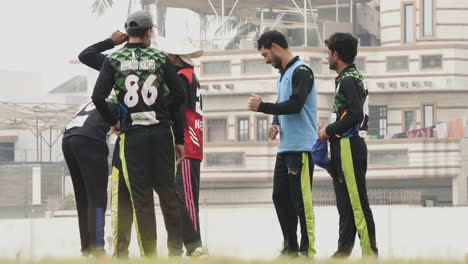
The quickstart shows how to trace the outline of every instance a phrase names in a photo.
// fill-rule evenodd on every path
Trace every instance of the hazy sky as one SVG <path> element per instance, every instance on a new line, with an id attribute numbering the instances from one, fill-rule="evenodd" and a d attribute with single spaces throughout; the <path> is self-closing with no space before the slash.
<path id="1" fill-rule="evenodd" d="M 0 70 L 16 70 L 38 72 L 43 73 L 44 81 L 43 90 L 49 90 L 77 74 L 86 74 L 86 68 L 81 65 L 70 65 L 69 61 L 77 58 L 78 53 L 87 46 L 109 36 L 114 31 L 118 29 L 122 31 L 127 14 L 128 0 L 120 0 L 114 1 L 114 6 L 101 17 L 91 13 L 91 5 L 94 0 L 24 0 L 22 1 L 6 1 L 0 10 L 0 22 L 3 34 L 0 52 Z M 198 25 L 194 25 L 193 19 L 197 16 L 190 12 L 172 9 L 168 11 L 167 26 L 166 32 L 169 38 L 179 35 L 188 35 L 197 40 L 199 33 Z"/>

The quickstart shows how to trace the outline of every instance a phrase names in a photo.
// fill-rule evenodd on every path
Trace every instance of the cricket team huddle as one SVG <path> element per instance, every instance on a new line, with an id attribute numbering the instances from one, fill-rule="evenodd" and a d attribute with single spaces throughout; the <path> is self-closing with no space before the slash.
<path id="1" fill-rule="evenodd" d="M 116 30 L 111 37 L 87 47 L 79 55 L 79 60 L 99 73 L 91 98 L 84 102 L 65 130 L 62 145 L 64 156 L 71 175 L 77 207 L 82 256 L 104 257 L 104 230 L 107 202 L 108 170 L 108 158 L 107 135 L 117 135 L 112 161 L 111 192 L 111 211 L 114 257 L 128 258 L 132 224 L 135 228 L 141 256 L 156 257 L 156 222 L 153 190 L 158 194 L 167 234 L 168 256 L 207 256 L 201 242 L 199 214 L 200 166 L 203 156 L 203 105 L 199 82 L 195 74 L 193 59 L 203 55 L 203 51 L 186 42 L 161 43 L 158 49 L 150 47 L 152 40 L 153 20 L 149 12 L 137 11 L 129 15 L 125 23 L 125 33 Z M 314 257 L 316 253 L 314 243 L 314 217 L 312 195 L 312 182 L 315 165 L 326 169 L 333 181 L 339 215 L 339 236 L 337 249 L 332 257 L 345 258 L 351 254 L 357 232 L 359 237 L 363 256 L 377 256 L 375 225 L 367 194 L 365 174 L 367 170 L 367 148 L 364 138 L 367 130 L 368 114 L 368 92 L 363 77 L 354 64 L 358 45 L 357 39 L 348 33 L 335 33 L 325 41 L 330 69 L 337 72 L 334 89 L 335 93 L 329 125 L 317 128 L 317 90 L 313 70 L 303 61 L 293 55 L 283 34 L 275 30 L 264 32 L 257 41 L 258 51 L 267 63 L 279 71 L 276 102 L 265 102 L 253 91 L 246 104 L 250 111 L 273 115 L 273 121 L 267 132 L 270 139 L 275 140 L 280 135 L 273 178 L 273 201 L 283 237 L 282 255 L 290 257 Z M 123 47 L 107 55 L 102 53 L 124 43 Z M 297 231 L 298 223 L 300 227 L 300 240 Z"/>

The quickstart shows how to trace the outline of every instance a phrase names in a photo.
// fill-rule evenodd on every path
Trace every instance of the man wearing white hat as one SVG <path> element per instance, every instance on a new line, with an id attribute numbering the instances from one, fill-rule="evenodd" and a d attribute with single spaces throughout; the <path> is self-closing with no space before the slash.
<path id="1" fill-rule="evenodd" d="M 191 39 L 187 39 L 178 41 L 170 41 L 166 39 L 158 40 L 161 50 L 165 52 L 174 65 L 186 94 L 185 108 L 182 113 L 185 117 L 184 135 L 185 141 L 185 158 L 179 160 L 176 178 L 176 188 L 178 193 L 185 203 L 185 210 L 181 213 L 183 232 L 183 240 L 187 256 L 199 256 L 204 255 L 200 236 L 199 213 L 200 165 L 203 155 L 203 131 L 202 102 L 200 90 L 200 85 L 194 71 L 194 63 L 192 59 L 202 56 L 203 50 L 197 48 L 192 45 Z"/>
<path id="2" fill-rule="evenodd" d="M 174 65 L 179 76 L 180 81 L 185 90 L 186 98 L 183 112 L 184 118 L 176 118 L 179 120 L 185 120 L 184 131 L 176 131 L 176 133 L 184 133 L 185 143 L 185 158 L 179 157 L 176 179 L 176 187 L 178 193 L 185 203 L 185 211 L 181 212 L 182 219 L 183 239 L 187 256 L 199 256 L 204 255 L 201 241 L 198 202 L 200 190 L 200 164 L 203 158 L 203 131 L 202 100 L 200 90 L 200 85 L 193 69 L 194 63 L 192 59 L 201 57 L 203 54 L 203 50 L 194 47 L 190 38 L 176 41 L 162 38 L 159 42 L 161 50 L 165 52 Z"/>

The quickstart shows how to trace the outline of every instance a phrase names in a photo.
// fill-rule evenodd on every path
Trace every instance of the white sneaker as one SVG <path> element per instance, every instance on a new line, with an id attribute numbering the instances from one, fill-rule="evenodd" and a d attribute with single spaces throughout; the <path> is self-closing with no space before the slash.
<path id="1" fill-rule="evenodd" d="M 198 247 L 189 255 L 192 257 L 207 257 L 207 253 L 206 255 L 202 247 Z"/>

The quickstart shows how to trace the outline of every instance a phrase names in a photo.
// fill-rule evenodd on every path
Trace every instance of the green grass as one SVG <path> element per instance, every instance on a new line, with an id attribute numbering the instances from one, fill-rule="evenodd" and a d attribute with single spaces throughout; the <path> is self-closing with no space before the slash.
<path id="1" fill-rule="evenodd" d="M 117 264 L 138 263 L 145 264 L 175 264 L 179 263 L 196 264 L 303 264 L 307 263 L 330 264 L 341 264 L 350 263 L 361 264 L 359 263 L 368 264 L 437 264 L 441 263 L 446 264 L 464 263 L 460 261 L 440 260 L 401 260 L 397 259 L 393 260 L 378 260 L 374 259 L 352 260 L 343 260 L 321 259 L 313 261 L 308 259 L 301 258 L 297 259 L 280 259 L 268 261 L 269 260 L 243 260 L 228 258 L 209 257 L 200 259 L 174 258 L 169 259 L 165 257 L 154 259 L 142 259 L 120 260 L 111 259 L 111 258 L 103 260 L 87 259 L 76 260 L 64 259 L 56 259 L 48 258 L 37 261 L 24 261 L 4 260 L 0 260 L 0 264 L 24 263 L 27 264 L 68 264 L 91 263 L 104 264 L 108 263 Z"/>

